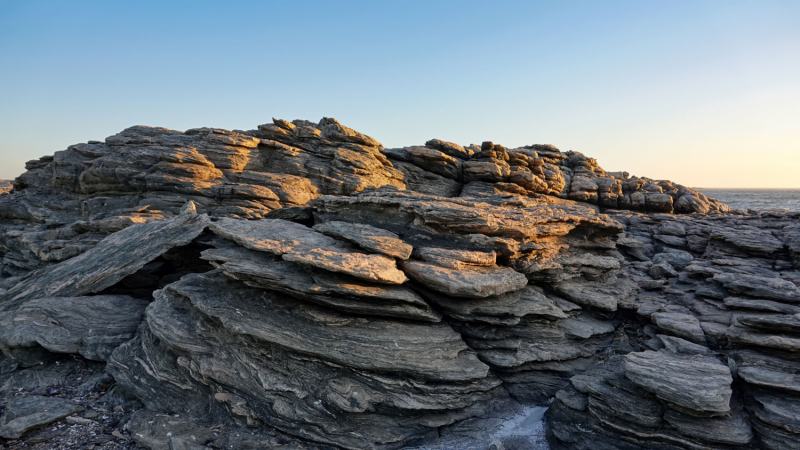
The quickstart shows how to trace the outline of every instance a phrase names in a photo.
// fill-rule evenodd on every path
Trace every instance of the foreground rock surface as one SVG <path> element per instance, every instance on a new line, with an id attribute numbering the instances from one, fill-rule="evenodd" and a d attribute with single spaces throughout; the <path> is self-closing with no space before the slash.
<path id="1" fill-rule="evenodd" d="M 60 440 L 128 449 L 266 448 L 351 449 L 521 447 L 542 445 L 543 431 L 530 425 L 536 405 L 551 405 L 545 416 L 548 444 L 554 449 L 795 449 L 800 441 L 800 214 L 738 212 L 681 185 L 602 170 L 594 159 L 543 144 L 511 149 L 489 142 L 465 146 L 435 139 L 418 146 L 392 150 L 330 118 L 319 122 L 275 120 L 248 132 L 203 128 L 184 132 L 140 126 L 30 162 L 10 193 L 0 195 L 0 350 L 0 399 L 3 445 L 59 445 Z"/>
<path id="2" fill-rule="evenodd" d="M 0 436 L 10 439 L 15 439 L 20 437 L 26 432 L 37 427 L 49 424 L 79 411 L 83 408 L 67 400 L 37 396 L 29 397 L 16 399 L 6 404 L 5 412 L 0 420 Z"/>

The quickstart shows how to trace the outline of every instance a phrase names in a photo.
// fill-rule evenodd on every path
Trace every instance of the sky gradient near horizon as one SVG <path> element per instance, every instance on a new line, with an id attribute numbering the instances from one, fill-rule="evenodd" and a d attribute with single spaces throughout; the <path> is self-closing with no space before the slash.
<path id="1" fill-rule="evenodd" d="M 489 140 L 511 147 L 542 142 L 595 157 L 603 168 L 699 187 L 800 188 L 800 1 L 681 1 L 406 1 L 282 2 L 254 1 L 116 2 L 76 1 L 0 1 L 0 179 L 11 179 L 24 171 L 24 162 L 88 140 L 101 140 L 131 125 L 161 126 L 181 130 L 204 126 L 249 130 L 272 118 L 320 120 L 324 115 L 373 137 L 389 148 L 422 144 L 431 137 L 466 144 Z"/>

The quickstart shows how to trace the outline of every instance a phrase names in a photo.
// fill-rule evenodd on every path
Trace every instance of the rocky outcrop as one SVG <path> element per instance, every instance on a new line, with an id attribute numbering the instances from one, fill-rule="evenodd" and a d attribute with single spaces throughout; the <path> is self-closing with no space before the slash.
<path id="1" fill-rule="evenodd" d="M 727 206 L 692 189 L 669 182 L 629 176 L 628 172 L 607 172 L 600 167 L 595 159 L 586 157 L 582 153 L 570 151 L 565 153 L 550 145 L 535 145 L 511 149 L 487 141 L 478 146 L 463 147 L 456 144 L 434 139 L 421 146 L 384 150 L 385 154 L 404 173 L 408 189 L 427 194 L 450 197 L 460 188 L 462 197 L 477 197 L 502 195 L 527 197 L 543 194 L 594 204 L 606 208 L 685 213 L 705 213 L 728 210 Z"/>
<path id="2" fill-rule="evenodd" d="M 55 353 L 77 353 L 90 360 L 105 361 L 118 346 L 133 338 L 142 319 L 147 302 L 124 295 L 96 295 L 98 296 L 38 298 L 26 301 L 15 311 L 8 313 L 6 317 L 0 320 L 0 348 L 7 354 L 28 364 L 37 363 L 41 355 L 40 348 Z"/>
<path id="3" fill-rule="evenodd" d="M 435 139 L 421 146 L 387 150 L 372 138 L 341 125 L 336 119 L 324 118 L 319 122 L 277 120 L 249 131 L 202 128 L 180 131 L 140 126 L 131 127 L 103 141 L 90 141 L 26 163 L 26 172 L 13 181 L 14 189 L 10 195 L 0 197 L 0 220 L 5 223 L 0 247 L 3 257 L 0 272 L 7 277 L 22 276 L 32 270 L 76 256 L 99 242 L 103 237 L 133 224 L 175 216 L 190 201 L 195 211 L 213 216 L 248 218 L 308 218 L 309 212 L 301 208 L 320 195 L 348 195 L 385 185 L 425 194 L 446 197 L 477 197 L 520 201 L 531 198 L 547 203 L 570 199 L 612 208 L 683 213 L 726 211 L 728 207 L 693 190 L 665 181 L 656 181 L 603 171 L 594 160 L 572 151 L 564 153 L 550 145 L 535 145 L 511 150 L 490 142 L 466 147 Z"/>
<path id="4" fill-rule="evenodd" d="M 0 368 L 35 385 L 62 352 L 107 369 L 119 389 L 144 404 L 122 430 L 147 448 L 246 447 L 239 427 L 284 433 L 315 447 L 388 449 L 428 445 L 488 427 L 528 410 L 519 405 L 552 405 L 546 416 L 551 447 L 564 449 L 795 448 L 800 432 L 797 409 L 800 404 L 800 287 L 797 214 L 743 214 L 680 185 L 603 171 L 593 159 L 544 144 L 512 149 L 488 142 L 467 146 L 434 139 L 421 146 L 391 149 L 328 118 L 317 122 L 275 120 L 248 132 L 201 128 L 184 132 L 135 126 L 102 142 L 83 143 L 33 163 L 0 200 L 2 275 L 0 282 L 0 348 L 8 358 Z M 29 415 L 5 399 L 8 406 L 0 424 Z M 515 446 L 483 435 L 479 439 L 498 448 Z M 49 418 L 14 432 L 12 440 L 23 435 Z M 252 437 L 273 446 L 274 438 Z"/>
<path id="5" fill-rule="evenodd" d="M 797 409 L 800 404 L 797 387 L 798 365 L 796 291 L 800 278 L 794 266 L 790 246 L 793 224 L 800 216 L 795 214 L 732 216 L 695 216 L 643 215 L 618 212 L 611 215 L 626 226 L 625 236 L 618 241 L 627 258 L 622 270 L 646 289 L 624 307 L 636 312 L 638 322 L 643 324 L 624 356 L 614 356 L 589 371 L 571 378 L 569 385 L 557 393 L 549 415 L 555 448 L 705 449 L 724 448 L 793 449 L 798 445 Z M 652 268 L 661 265 L 669 269 L 669 275 L 654 276 Z"/>

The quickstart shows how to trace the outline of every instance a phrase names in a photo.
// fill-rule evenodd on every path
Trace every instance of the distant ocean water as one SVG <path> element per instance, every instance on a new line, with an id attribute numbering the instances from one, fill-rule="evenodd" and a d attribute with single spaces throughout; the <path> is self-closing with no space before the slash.
<path id="1" fill-rule="evenodd" d="M 800 211 L 800 189 L 710 189 L 696 188 L 701 192 L 709 197 L 715 198 L 735 209 L 772 210 L 777 210 Z"/>

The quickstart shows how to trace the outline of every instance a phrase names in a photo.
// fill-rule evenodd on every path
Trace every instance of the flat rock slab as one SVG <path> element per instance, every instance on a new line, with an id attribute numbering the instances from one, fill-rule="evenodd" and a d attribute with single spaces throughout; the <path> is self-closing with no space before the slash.
<path id="1" fill-rule="evenodd" d="M 763 333 L 762 330 L 753 330 L 747 327 L 735 324 L 728 327 L 725 331 L 725 337 L 731 342 L 742 344 L 778 349 L 793 352 L 800 352 L 800 338 L 790 335 L 771 333 Z"/>
<path id="2" fill-rule="evenodd" d="M 758 366 L 746 366 L 738 368 L 737 373 L 740 378 L 747 383 L 774 389 L 783 390 L 800 394 L 800 375 Z"/>
<path id="3" fill-rule="evenodd" d="M 493 366 L 501 368 L 516 368 L 528 363 L 561 362 L 581 358 L 591 357 L 594 353 L 608 346 L 613 338 L 614 326 L 611 322 L 594 318 L 592 315 L 583 313 L 571 318 L 553 322 L 538 320 L 525 321 L 514 327 L 486 326 L 482 324 L 466 324 L 458 327 L 470 347 L 478 351 L 482 359 Z"/>
<path id="4" fill-rule="evenodd" d="M 286 253 L 303 253 L 310 250 L 320 248 L 336 248 L 338 244 L 336 240 L 303 225 L 285 220 L 279 219 L 247 220 L 224 218 L 209 225 L 209 229 L 220 236 L 233 241 L 246 248 L 270 253 L 279 256 Z"/>
<path id="5" fill-rule="evenodd" d="M 18 439 L 26 432 L 40 426 L 46 425 L 78 412 L 83 411 L 82 407 L 68 400 L 54 397 L 28 396 L 14 398 L 7 403 L 5 413 L 0 420 L 0 436 L 9 439 Z"/>
<path id="6" fill-rule="evenodd" d="M 425 289 L 418 288 L 424 296 L 448 316 L 458 320 L 469 322 L 481 322 L 502 325 L 517 325 L 523 317 L 529 316 L 552 320 L 563 319 L 569 317 L 554 302 L 529 285 L 520 290 L 501 295 L 477 299 L 461 298 L 456 298 Z"/>
<path id="7" fill-rule="evenodd" d="M 792 433 L 796 433 L 800 434 L 800 401 L 792 397 L 758 392 L 753 394 L 753 411 L 758 419 L 766 423 Z"/>
<path id="8" fill-rule="evenodd" d="M 616 311 L 618 304 L 620 298 L 626 298 L 624 290 L 621 291 L 616 285 L 578 279 L 574 279 L 551 285 L 554 291 L 572 301 L 580 305 L 593 307 L 607 311 Z"/>
<path id="9" fill-rule="evenodd" d="M 187 245 L 204 231 L 209 221 L 208 217 L 204 214 L 180 216 L 166 220 L 134 225 L 108 236 L 91 249 L 75 257 L 58 264 L 36 271 L 10 289 L 0 300 L 0 312 L 13 310 L 26 300 L 50 297 L 75 297 L 100 291 L 112 286 L 127 276 L 135 272 L 173 247 Z"/>
<path id="10" fill-rule="evenodd" d="M 232 331 L 349 367 L 378 372 L 402 373 L 433 380 L 463 381 L 484 378 L 488 372 L 488 367 L 477 359 L 458 334 L 445 324 L 425 324 L 350 317 L 261 290 L 249 288 L 218 273 L 188 275 L 167 287 L 168 292 L 188 298 L 198 310 L 221 321 L 222 325 Z M 160 327 L 152 325 L 154 321 L 163 322 L 169 318 L 159 316 L 157 307 L 152 306 L 146 314 L 153 330 Z"/>
<path id="11" fill-rule="evenodd" d="M 774 332 L 779 331 L 793 333 L 800 333 L 800 314 L 792 315 L 766 315 L 758 317 L 741 317 L 737 318 L 739 323 L 748 327 L 767 332 Z"/>
<path id="12" fill-rule="evenodd" d="M 657 335 L 658 340 L 664 345 L 664 349 L 665 351 L 679 355 L 709 355 L 712 353 L 710 349 L 702 345 L 699 345 L 677 337 L 664 335 Z"/>
<path id="13" fill-rule="evenodd" d="M 29 391 L 42 387 L 46 387 L 62 385 L 66 384 L 77 376 L 76 374 L 86 361 L 80 360 L 71 360 L 68 364 L 63 361 L 58 361 L 41 364 L 22 370 L 18 370 L 10 374 L 0 387 L 0 394 L 8 394 L 14 391 L 24 390 Z"/>
<path id="14" fill-rule="evenodd" d="M 394 259 L 383 255 L 373 255 L 321 249 L 315 249 L 300 253 L 286 253 L 281 257 L 286 261 L 307 267 L 316 268 L 349 275 L 356 278 L 383 284 L 392 284 L 399 285 L 407 281 L 405 274 L 398 270 Z"/>
<path id="15" fill-rule="evenodd" d="M 728 297 L 724 299 L 724 304 L 729 307 L 733 308 L 762 311 L 777 312 L 787 314 L 796 314 L 800 313 L 800 306 L 786 304 L 774 301 L 759 299 L 752 299 L 733 297 Z"/>
<path id="16" fill-rule="evenodd" d="M 753 438 L 753 431 L 747 419 L 747 414 L 741 409 L 734 410 L 730 416 L 705 418 L 700 419 L 696 417 L 684 414 L 668 408 L 665 412 L 664 419 L 671 425 L 686 435 L 708 441 L 732 445 L 747 445 Z"/>
<path id="17" fill-rule="evenodd" d="M 352 277 L 325 271 L 313 271 L 266 253 L 251 250 L 231 244 L 227 247 L 205 250 L 201 256 L 217 265 L 227 276 L 241 281 L 250 286 L 279 292 L 329 307 L 341 312 L 384 317 L 394 317 L 431 322 L 438 322 L 442 318 L 428 304 L 407 286 L 372 283 Z"/>
<path id="18" fill-rule="evenodd" d="M 790 303 L 800 303 L 800 290 L 793 282 L 779 278 L 774 278 L 742 274 L 718 273 L 713 276 L 714 280 L 720 283 L 726 288 L 734 292 L 745 294 L 755 297 L 780 301 Z"/>
<path id="19" fill-rule="evenodd" d="M 630 353 L 625 356 L 626 377 L 635 384 L 655 394 L 661 399 L 679 406 L 700 412 L 719 413 L 730 412 L 731 386 L 733 380 L 729 368 L 714 358 L 703 356 L 678 356 L 665 352 L 646 351 L 638 353 Z"/>
<path id="20" fill-rule="evenodd" d="M 702 344 L 706 343 L 705 335 L 697 318 L 691 315 L 679 313 L 659 312 L 651 314 L 651 319 L 657 326 L 678 336 L 686 339 L 695 343 Z"/>
<path id="21" fill-rule="evenodd" d="M 127 296 L 111 295 L 81 297 L 55 297 L 29 300 L 22 304 L 19 309 L 0 321 L 0 347 L 10 354 L 39 345 L 52 352 L 59 353 L 79 353 L 88 359 L 105 361 L 116 347 L 132 338 L 143 318 L 148 302 Z"/>
<path id="22" fill-rule="evenodd" d="M 354 213 L 370 214 L 378 211 L 395 216 L 414 216 L 421 224 L 436 228 L 443 233 L 466 234 L 478 234 L 516 238 L 534 238 L 546 236 L 564 236 L 579 224 L 596 227 L 598 233 L 615 235 L 622 231 L 622 225 L 589 207 L 558 205 L 537 205 L 523 208 L 496 206 L 481 202 L 467 199 L 433 197 L 397 191 L 387 193 L 365 193 L 354 196 L 323 196 L 310 202 L 317 207 L 317 214 L 325 220 L 336 220 Z M 388 224 L 381 227 L 390 228 Z"/>
<path id="23" fill-rule="evenodd" d="M 710 239 L 715 240 L 724 241 L 744 251 L 758 255 L 770 255 L 783 249 L 784 244 L 779 240 L 768 230 L 754 230 L 715 228 L 711 234 Z"/>
<path id="24" fill-rule="evenodd" d="M 427 247 L 423 247 L 416 250 L 416 256 L 427 262 L 433 263 L 442 267 L 454 269 L 462 269 L 477 266 L 494 266 L 496 263 L 496 254 L 494 251 L 488 252 L 446 249 Z"/>
<path id="25" fill-rule="evenodd" d="M 453 297 L 482 298 L 503 294 L 521 289 L 527 285 L 528 280 L 524 275 L 507 267 L 478 267 L 466 270 L 448 269 L 431 263 L 409 260 L 401 263 L 401 268 L 410 278 L 430 289 Z"/>
<path id="26" fill-rule="evenodd" d="M 334 221 L 325 223 L 315 225 L 313 228 L 321 233 L 353 243 L 366 250 L 373 253 L 377 253 L 404 260 L 410 258 L 413 248 L 401 240 L 398 235 L 386 230 L 368 225 Z"/>

